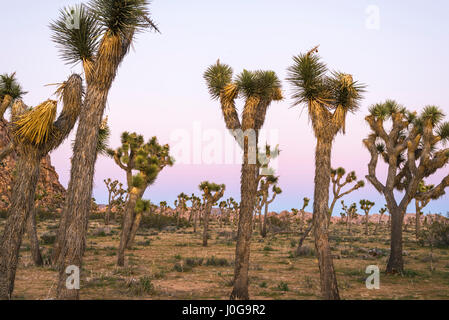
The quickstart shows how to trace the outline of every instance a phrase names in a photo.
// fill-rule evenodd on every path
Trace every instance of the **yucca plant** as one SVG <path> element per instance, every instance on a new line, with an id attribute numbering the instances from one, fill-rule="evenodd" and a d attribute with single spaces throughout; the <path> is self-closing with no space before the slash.
<path id="1" fill-rule="evenodd" d="M 359 202 L 361 208 L 365 213 L 365 235 L 368 235 L 369 215 L 369 213 L 372 208 L 375 204 L 376 203 L 369 201 L 371 200 L 363 199 Z"/>
<path id="2" fill-rule="evenodd" d="M 299 253 L 304 242 L 310 233 L 313 227 L 313 219 L 309 224 L 306 229 L 305 227 L 304 232 L 303 231 L 303 227 L 305 226 L 307 222 L 305 218 L 305 208 L 309 205 L 310 199 L 306 197 L 303 200 L 303 205 L 301 209 L 300 208 L 301 214 L 301 223 L 300 232 L 303 232 L 298 244 L 296 251 L 298 253 Z"/>
<path id="3" fill-rule="evenodd" d="M 175 210 L 177 215 L 176 217 L 177 221 L 177 227 L 179 227 L 180 220 L 181 216 L 182 218 L 187 209 L 187 201 L 191 200 L 190 199 L 190 197 L 184 193 L 178 194 L 175 206 Z"/>
<path id="4" fill-rule="evenodd" d="M 289 67 L 287 80 L 292 84 L 294 105 L 304 105 L 308 107 L 308 112 L 317 141 L 315 157 L 315 182 L 313 218 L 315 245 L 319 263 L 321 290 L 324 299 L 339 299 L 339 293 L 328 238 L 329 191 L 331 170 L 331 155 L 333 140 L 339 132 L 345 133 L 346 125 L 346 115 L 357 111 L 361 100 L 364 86 L 356 82 L 350 74 L 335 72 L 329 74 L 327 66 L 321 62 L 316 47 L 307 53 L 293 57 L 293 65 Z"/>
<path id="5" fill-rule="evenodd" d="M 10 74 L 4 74 L 0 75 L 0 120 L 4 120 L 4 115 L 6 111 L 11 105 L 15 99 L 20 99 L 23 95 L 27 93 L 22 88 L 19 82 L 17 81 L 15 73 Z"/>
<path id="6" fill-rule="evenodd" d="M 199 185 L 199 189 L 203 192 L 204 203 L 203 220 L 203 246 L 207 248 L 208 242 L 208 235 L 209 220 L 212 208 L 215 203 L 223 197 L 225 189 L 225 185 L 223 184 L 219 185 L 215 183 L 212 183 L 208 181 L 204 181 Z"/>
<path id="7" fill-rule="evenodd" d="M 132 133 L 124 132 L 121 137 L 121 141 L 122 145 L 116 149 L 108 149 L 108 153 L 119 167 L 126 172 L 126 176 L 129 196 L 126 205 L 124 216 L 117 262 L 117 266 L 124 266 L 124 258 L 125 249 L 132 247 L 135 235 L 139 226 L 142 212 L 136 212 L 135 208 L 138 201 L 141 200 L 148 187 L 153 184 L 162 170 L 167 166 L 173 166 L 174 160 L 170 155 L 170 148 L 168 144 L 164 145 L 160 145 L 156 137 L 151 138 L 148 142 L 145 142 L 143 136 L 136 133 Z"/>
<path id="8" fill-rule="evenodd" d="M 65 270 L 68 265 L 76 265 L 81 267 L 87 229 L 83 226 L 87 225 L 92 194 L 92 185 L 101 123 L 110 88 L 115 78 L 119 66 L 129 51 L 137 33 L 149 29 L 158 31 L 157 26 L 150 20 L 147 0 L 91 0 L 77 7 L 69 7 L 62 9 L 59 18 L 50 25 L 53 35 L 53 41 L 60 47 L 61 56 L 70 64 L 82 63 L 87 85 L 86 96 L 84 102 L 85 111 L 80 118 L 76 136 L 73 154 L 70 180 L 59 232 L 57 250 L 58 254 L 56 264 L 59 270 L 59 279 L 57 289 L 57 298 L 62 299 L 79 299 L 79 290 L 67 290 L 65 285 L 67 277 Z M 79 26 L 74 27 L 66 23 L 69 18 L 79 21 Z M 75 18 L 71 12 L 75 12 Z"/>
<path id="9" fill-rule="evenodd" d="M 427 190 L 420 190 L 420 185 L 424 179 L 434 175 L 449 162 L 449 149 L 443 146 L 449 139 L 449 122 L 443 122 L 445 116 L 441 109 L 435 106 L 426 106 L 420 114 L 408 110 L 393 100 L 388 101 L 374 105 L 369 109 L 370 113 L 365 119 L 370 126 L 371 134 L 363 141 L 371 156 L 368 166 L 368 172 L 367 179 L 385 198 L 391 222 L 391 253 L 385 270 L 389 273 L 402 273 L 404 269 L 402 245 L 402 231 L 404 215 L 408 206 L 412 200 L 425 201 L 431 199 L 437 199 L 445 194 L 445 188 L 449 186 L 449 175 L 443 178 L 434 188 Z M 379 157 L 385 162 L 388 168 L 386 181 L 382 183 L 376 173 Z M 394 191 L 402 191 L 401 196 Z"/>
<path id="10" fill-rule="evenodd" d="M 13 291 L 15 274 L 18 260 L 20 247 L 27 220 L 34 209 L 35 198 L 41 159 L 61 144 L 71 131 L 81 112 L 83 91 L 82 80 L 79 75 L 73 74 L 62 85 L 59 91 L 63 105 L 62 111 L 55 122 L 55 116 L 57 101 L 49 100 L 35 108 L 31 109 L 24 104 L 22 100 L 16 100 L 12 107 L 12 131 L 14 148 L 17 155 L 16 166 L 16 175 L 12 189 L 11 203 L 8 212 L 8 217 L 0 243 L 0 298 L 5 299 L 10 298 Z"/>
<path id="11" fill-rule="evenodd" d="M 358 216 L 357 211 L 357 205 L 356 203 L 352 203 L 348 208 L 345 204 L 343 199 L 341 202 L 342 208 L 344 210 L 347 221 L 346 222 L 348 230 L 348 233 L 351 234 L 351 232 L 352 220 Z"/>
<path id="12" fill-rule="evenodd" d="M 259 130 L 263 127 L 267 111 L 272 102 L 282 100 L 281 82 L 273 71 L 251 71 L 245 70 L 233 79 L 233 71 L 231 67 L 218 61 L 209 67 L 203 75 L 212 98 L 220 101 L 221 108 L 226 127 L 236 139 L 243 150 L 243 158 L 241 172 L 241 200 L 238 225 L 238 234 L 237 239 L 233 290 L 231 294 L 231 299 L 249 299 L 248 286 L 248 274 L 253 215 L 255 207 L 255 196 L 257 192 L 258 179 L 261 164 L 259 160 L 258 143 Z M 236 102 L 237 98 L 243 98 L 244 104 L 241 121 L 236 108 Z"/>

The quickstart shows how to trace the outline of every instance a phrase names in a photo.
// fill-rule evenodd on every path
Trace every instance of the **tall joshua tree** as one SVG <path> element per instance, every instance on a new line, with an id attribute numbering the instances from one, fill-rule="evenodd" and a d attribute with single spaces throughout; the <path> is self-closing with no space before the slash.
<path id="1" fill-rule="evenodd" d="M 57 101 L 48 100 L 30 110 L 21 100 L 16 100 L 12 107 L 12 129 L 14 149 L 17 154 L 16 170 L 17 174 L 13 182 L 11 202 L 8 212 L 8 217 L 0 243 L 0 299 L 10 299 L 14 286 L 14 282 L 20 247 L 27 220 L 34 209 L 36 190 L 39 174 L 41 159 L 61 144 L 71 131 L 81 112 L 83 90 L 81 76 L 74 74 L 57 89 L 64 105 L 62 111 L 56 120 Z"/>
<path id="2" fill-rule="evenodd" d="M 279 79 L 273 71 L 253 71 L 244 70 L 234 81 L 232 67 L 218 62 L 209 67 L 204 75 L 211 97 L 219 100 L 227 129 L 229 129 L 243 150 L 243 158 L 241 172 L 241 200 L 239 216 L 233 291 L 230 299 L 249 299 L 248 286 L 248 274 L 250 250 L 250 244 L 252 232 L 252 222 L 255 205 L 255 196 L 257 189 L 260 164 L 258 161 L 258 133 L 265 121 L 266 112 L 273 101 L 278 101 L 283 98 Z M 241 122 L 238 115 L 235 102 L 238 97 L 245 99 Z"/>
<path id="3" fill-rule="evenodd" d="M 72 159 L 71 176 L 67 192 L 66 203 L 60 225 L 59 252 L 57 263 L 59 268 L 59 280 L 57 290 L 57 297 L 61 299 L 79 299 L 79 290 L 68 290 L 65 285 L 67 276 L 65 272 L 67 266 L 74 265 L 81 268 L 88 223 L 88 216 L 92 194 L 92 185 L 97 152 L 98 136 L 102 118 L 111 86 L 116 76 L 117 70 L 130 48 L 137 33 L 148 28 L 158 31 L 154 23 L 149 19 L 148 0 L 90 0 L 87 5 L 81 5 L 75 8 L 66 8 L 62 10 L 59 19 L 52 23 L 53 39 L 60 47 L 62 57 L 70 64 L 82 63 L 87 83 L 87 90 L 84 102 L 85 111 L 80 118 L 75 143 Z M 73 21 L 73 25 L 66 22 Z"/>
<path id="4" fill-rule="evenodd" d="M 114 160 L 117 165 L 126 172 L 126 177 L 129 197 L 125 209 L 121 235 L 121 239 L 118 253 L 117 266 L 124 266 L 124 257 L 125 249 L 130 247 L 133 242 L 132 230 L 139 227 L 141 215 L 143 211 L 137 212 L 135 210 L 137 202 L 141 200 L 147 188 L 154 183 L 159 173 L 167 166 L 172 166 L 174 162 L 173 158 L 169 154 L 170 149 L 168 145 L 160 145 L 155 136 L 145 144 L 143 136 L 133 133 L 124 132 L 121 137 L 122 146 L 115 150 L 109 149 L 108 153 Z"/>
<path id="5" fill-rule="evenodd" d="M 345 168 L 339 167 L 339 168 L 331 170 L 331 177 L 333 197 L 329 212 L 329 220 L 332 215 L 336 202 L 343 197 L 365 186 L 365 182 L 363 180 L 357 181 L 357 177 L 355 171 L 352 171 L 346 175 L 346 177 L 344 180 L 343 178 L 346 172 Z M 357 182 L 352 187 L 346 191 L 342 192 L 342 188 L 354 182 Z"/>
<path id="6" fill-rule="evenodd" d="M 212 206 L 222 198 L 225 190 L 225 184 L 220 185 L 206 181 L 204 181 L 199 185 L 199 189 L 203 192 L 204 199 L 205 201 L 204 206 L 205 206 L 204 210 L 203 227 L 204 227 L 203 232 L 203 246 L 206 247 L 208 240 L 208 230 L 209 224 L 208 224 L 212 208 Z"/>
<path id="7" fill-rule="evenodd" d="M 415 200 L 416 217 L 415 218 L 415 234 L 416 240 L 418 240 L 420 231 L 422 211 L 429 203 L 432 200 L 429 198 L 425 198 L 420 200 L 416 199 Z M 422 180 L 419 185 L 419 189 L 418 189 L 420 193 L 424 193 L 429 191 L 433 189 L 435 185 L 426 185 Z"/>
<path id="8" fill-rule="evenodd" d="M 364 87 L 354 82 L 352 75 L 336 72 L 327 75 L 328 70 L 325 64 L 321 62 L 317 54 L 317 47 L 306 53 L 293 57 L 294 63 L 288 70 L 288 81 L 292 84 L 294 105 L 306 104 L 308 108 L 308 112 L 317 141 L 315 157 L 315 182 L 313 220 L 316 252 L 318 257 L 320 273 L 321 292 L 324 299 L 339 299 L 339 293 L 328 238 L 328 229 L 327 225 L 329 209 L 329 190 L 331 171 L 331 155 L 333 140 L 339 132 L 345 133 L 345 124 L 347 112 L 354 112 L 358 109 Z"/>
<path id="9" fill-rule="evenodd" d="M 376 203 L 369 201 L 371 200 L 363 199 L 362 201 L 361 199 L 359 203 L 361 208 L 365 213 L 365 235 L 368 235 L 369 215 L 369 213 L 372 208 L 375 204 Z"/>
<path id="10" fill-rule="evenodd" d="M 443 178 L 440 183 L 430 190 L 422 192 L 419 189 L 420 181 L 434 174 L 449 162 L 449 149 L 442 148 L 442 142 L 449 140 L 449 122 L 443 123 L 444 114 L 438 107 L 432 106 L 425 107 L 418 117 L 417 112 L 411 112 L 394 101 L 389 100 L 384 103 L 380 103 L 370 107 L 370 114 L 365 118 L 369 125 L 372 133 L 363 141 L 371 156 L 368 168 L 367 180 L 385 197 L 391 220 L 391 251 L 386 269 L 387 273 L 402 273 L 404 268 L 402 253 L 402 234 L 403 220 L 408 206 L 413 199 L 421 200 L 436 199 L 445 194 L 445 189 L 449 184 L 449 175 Z M 379 179 L 376 172 L 379 157 L 384 160 L 388 168 L 386 182 L 382 183 Z M 399 195 L 395 190 L 402 191 Z M 386 122 L 390 122 L 386 128 Z"/>

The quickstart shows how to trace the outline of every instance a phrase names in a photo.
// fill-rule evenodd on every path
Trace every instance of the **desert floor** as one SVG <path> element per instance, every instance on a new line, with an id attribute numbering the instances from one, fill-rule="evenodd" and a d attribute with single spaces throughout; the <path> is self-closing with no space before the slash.
<path id="1" fill-rule="evenodd" d="M 208 248 L 201 246 L 201 228 L 196 235 L 191 228 L 165 230 L 141 229 L 138 234 L 134 248 L 126 253 L 126 267 L 120 268 L 115 266 L 120 231 L 118 224 L 112 225 L 112 234 L 106 235 L 101 231 L 104 226 L 101 220 L 91 220 L 81 279 L 81 299 L 227 299 L 232 289 L 233 265 L 235 246 L 235 234 L 228 225 L 220 229 L 217 223 L 213 224 Z M 387 275 L 381 271 L 385 269 L 389 245 L 389 237 L 385 224 L 377 235 L 373 235 L 374 225 L 370 226 L 370 236 L 364 236 L 364 226 L 354 227 L 350 236 L 344 225 L 331 225 L 331 244 L 341 297 L 345 299 L 449 299 L 449 248 L 434 248 L 431 260 L 429 247 L 423 247 L 416 244 L 413 229 L 404 233 L 404 255 L 406 270 L 404 275 Z M 251 249 L 250 282 L 250 295 L 252 299 L 320 299 L 318 265 L 313 253 L 295 257 L 294 253 L 299 237 L 299 232 L 270 234 L 264 240 L 255 229 Z M 54 299 L 57 273 L 51 266 L 35 267 L 32 262 L 27 238 L 25 235 L 15 284 L 14 299 Z M 44 257 L 48 260 L 52 240 L 42 235 L 57 231 L 58 220 L 39 221 L 39 227 Z M 365 280 L 369 275 L 364 272 L 368 265 L 377 265 L 381 269 L 379 290 L 367 290 Z M 372 256 L 368 250 L 378 248 L 381 255 Z M 312 239 L 308 238 L 305 245 L 313 249 Z M 6 220 L 0 218 L 0 232 Z"/>

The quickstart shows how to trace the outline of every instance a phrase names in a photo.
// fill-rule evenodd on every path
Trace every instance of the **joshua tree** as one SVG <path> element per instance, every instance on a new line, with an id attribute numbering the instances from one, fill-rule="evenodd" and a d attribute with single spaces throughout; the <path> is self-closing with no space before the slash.
<path id="1" fill-rule="evenodd" d="M 208 240 L 208 226 L 209 218 L 211 213 L 212 207 L 218 200 L 222 198 L 225 190 L 225 184 L 220 185 L 206 181 L 204 181 L 199 185 L 199 189 L 203 192 L 204 200 L 205 200 L 204 205 L 204 210 L 203 227 L 204 225 L 203 234 L 203 246 L 206 247 Z"/>
<path id="2" fill-rule="evenodd" d="M 180 220 L 181 217 L 184 216 L 185 210 L 186 212 L 187 208 L 186 202 L 190 200 L 189 196 L 183 193 L 182 193 L 177 196 L 176 204 L 175 204 L 177 216 L 177 227 L 179 226 Z"/>
<path id="3" fill-rule="evenodd" d="M 117 180 L 112 181 L 110 178 L 104 180 L 104 182 L 107 188 L 108 192 L 108 206 L 107 210 L 105 214 L 105 225 L 108 226 L 110 221 L 110 217 L 111 211 L 113 206 L 121 200 L 122 200 L 125 194 L 126 194 L 126 190 L 123 189 L 123 184 L 121 183 Z"/>
<path id="4" fill-rule="evenodd" d="M 221 201 L 219 204 L 220 211 L 219 220 L 220 228 L 222 227 L 222 223 L 224 220 L 226 224 L 227 207 L 228 206 L 226 201 Z"/>
<path id="5" fill-rule="evenodd" d="M 370 211 L 375 204 L 375 203 L 365 199 L 359 201 L 361 209 L 365 212 L 365 235 L 368 235 L 369 214 Z"/>
<path id="6" fill-rule="evenodd" d="M 0 243 L 0 299 L 10 299 L 14 286 L 14 281 L 22 238 L 28 217 L 34 209 L 35 197 L 40 168 L 40 162 L 47 154 L 58 147 L 65 139 L 72 129 L 81 111 L 83 90 L 81 76 L 74 74 L 58 88 L 58 92 L 63 102 L 63 110 L 55 122 L 58 101 L 48 100 L 30 110 L 21 100 L 16 100 L 12 107 L 12 123 L 13 145 L 18 158 L 16 164 L 16 175 L 13 183 L 11 201 L 8 211 L 8 217 Z"/>
<path id="7" fill-rule="evenodd" d="M 301 227 L 300 232 L 303 232 L 303 233 L 300 239 L 297 247 L 296 252 L 299 252 L 303 244 L 303 243 L 308 236 L 313 226 L 313 220 L 309 223 L 308 227 L 303 231 L 303 226 L 307 225 L 305 210 L 305 208 L 309 205 L 310 199 L 306 197 L 303 200 L 303 206 L 300 211 L 301 211 Z"/>
<path id="8" fill-rule="evenodd" d="M 339 299 L 338 286 L 328 239 L 329 188 L 331 176 L 331 155 L 333 140 L 339 132 L 345 133 L 345 123 L 347 113 L 357 111 L 362 96 L 363 86 L 357 84 L 349 74 L 334 72 L 329 76 L 327 66 L 319 60 L 317 53 L 317 47 L 306 53 L 293 57 L 294 63 L 288 70 L 288 80 L 292 84 L 294 92 L 293 97 L 295 105 L 305 104 L 308 108 L 308 112 L 317 141 L 315 159 L 315 185 L 313 218 L 315 245 L 319 263 L 321 287 L 322 296 L 326 299 Z"/>
<path id="9" fill-rule="evenodd" d="M 428 204 L 431 200 L 430 198 L 420 199 L 422 200 L 415 199 L 416 216 L 415 221 L 415 232 L 416 240 L 418 241 L 420 231 L 421 221 L 422 211 Z M 434 185 L 426 185 L 422 180 L 419 185 L 419 189 L 418 189 L 420 193 L 423 193 L 431 191 L 434 187 Z"/>
<path id="10" fill-rule="evenodd" d="M 441 143 L 449 139 L 449 122 L 442 123 L 444 115 L 438 107 L 432 106 L 426 107 L 419 116 L 414 112 L 408 111 L 394 101 L 389 100 L 384 103 L 376 104 L 370 108 L 370 114 L 365 118 L 370 127 L 372 132 L 364 142 L 371 155 L 371 159 L 368 165 L 368 173 L 367 178 L 377 191 L 384 195 L 391 218 L 391 253 L 385 270 L 389 273 L 402 273 L 404 268 L 402 253 L 402 226 L 407 207 L 413 199 L 419 200 L 436 199 L 445 194 L 445 189 L 449 184 L 449 176 L 445 177 L 435 188 L 426 192 L 420 192 L 419 185 L 422 180 L 432 175 L 449 162 L 449 149 L 441 149 Z M 376 172 L 379 156 L 385 161 L 388 168 L 386 182 L 382 183 L 377 176 Z M 403 191 L 402 199 L 398 199 L 399 195 L 395 190 Z M 388 120 L 392 121 L 386 129 L 385 125 Z"/>
<path id="11" fill-rule="evenodd" d="M 377 233 L 378 228 L 382 222 L 382 218 L 385 213 L 387 212 L 387 208 L 385 207 L 384 207 L 380 209 L 379 214 L 379 219 L 378 223 L 375 228 L 374 233 L 374 234 L 378 234 Z"/>
<path id="12" fill-rule="evenodd" d="M 262 205 L 264 206 L 264 210 L 263 223 L 261 231 L 261 236 L 265 238 L 267 234 L 268 207 L 275 199 L 277 195 L 283 192 L 276 184 L 279 178 L 272 176 L 267 176 L 260 181 L 261 185 L 260 189 L 262 196 Z M 270 200 L 268 200 L 269 194 L 269 189 L 272 184 L 272 196 Z"/>
<path id="13" fill-rule="evenodd" d="M 240 204 L 237 202 L 231 197 L 226 201 L 228 201 L 228 205 L 230 209 L 231 220 L 231 224 L 232 228 L 235 228 L 237 226 L 238 222 L 238 215 L 240 208 Z"/>
<path id="14" fill-rule="evenodd" d="M 161 201 L 160 204 L 160 215 L 163 215 L 161 216 L 165 215 L 165 213 L 167 209 L 168 208 L 167 203 L 166 201 Z"/>
<path id="15" fill-rule="evenodd" d="M 192 194 L 191 198 L 192 204 L 192 208 L 191 208 L 193 216 L 194 224 L 194 233 L 198 232 L 197 231 L 198 223 L 198 217 L 200 213 L 201 207 L 201 199 L 193 194 Z"/>
<path id="16" fill-rule="evenodd" d="M 87 83 L 87 90 L 84 102 L 85 111 L 80 118 L 73 152 L 71 174 L 62 221 L 60 225 L 62 235 L 58 238 L 63 256 L 58 256 L 58 264 L 60 273 L 57 291 L 57 297 L 63 299 L 78 299 L 80 290 L 67 290 L 65 285 L 67 276 L 65 272 L 66 266 L 75 265 L 81 268 L 87 229 L 90 198 L 92 193 L 92 185 L 97 152 L 98 137 L 101 121 L 106 104 L 109 91 L 114 80 L 119 66 L 129 51 L 135 36 L 138 32 L 149 28 L 158 31 L 154 23 L 149 19 L 148 0 L 90 0 L 87 6 L 81 5 L 75 8 L 70 7 L 62 10 L 59 19 L 51 24 L 53 39 L 60 47 L 62 57 L 70 64 L 82 63 Z M 66 21 L 79 21 L 79 28 L 75 28 Z M 73 16 L 72 12 L 76 13 L 77 17 Z"/>
<path id="17" fill-rule="evenodd" d="M 334 197 L 331 204 L 329 212 L 329 222 L 332 215 L 336 202 L 343 197 L 365 186 L 365 182 L 362 180 L 357 182 L 357 177 L 355 171 L 353 171 L 347 174 L 343 183 L 342 180 L 346 172 L 344 168 L 340 167 L 337 169 L 331 169 L 331 177 L 333 196 Z M 342 193 L 342 188 L 349 184 L 354 183 L 352 182 L 356 182 L 354 186 L 348 190 Z"/>
<path id="18" fill-rule="evenodd" d="M 231 299 L 249 299 L 248 286 L 248 274 L 250 250 L 250 244 L 252 232 L 252 222 L 255 205 L 260 165 L 258 150 L 258 134 L 264 123 L 267 110 L 273 101 L 278 101 L 282 99 L 281 84 L 274 71 L 257 71 L 253 72 L 244 70 L 234 81 L 232 68 L 218 61 L 215 65 L 209 67 L 204 75 L 212 99 L 219 99 L 226 126 L 231 132 L 243 150 L 243 158 L 241 172 L 241 199 L 237 240 L 233 290 L 231 294 Z M 245 100 L 241 122 L 236 109 L 235 101 L 239 96 Z"/>
<path id="19" fill-rule="evenodd" d="M 348 233 L 351 234 L 351 231 L 352 219 L 357 218 L 357 207 L 356 203 L 352 203 L 349 208 L 346 206 L 343 200 L 341 201 L 342 207 L 342 208 L 345 212 L 345 215 L 347 219 L 347 222 L 346 222 L 348 229 Z"/>
<path id="20" fill-rule="evenodd" d="M 145 144 L 143 136 L 132 133 L 124 132 L 121 137 L 122 146 L 115 150 L 109 149 L 108 153 L 114 160 L 117 165 L 126 172 L 126 176 L 129 196 L 124 215 L 120 244 L 117 263 L 118 266 L 124 266 L 124 255 L 125 249 L 130 247 L 134 240 L 131 236 L 131 231 L 136 223 L 138 228 L 139 221 L 137 217 L 135 210 L 137 202 L 142 198 L 147 188 L 155 182 L 159 173 L 167 166 L 172 166 L 174 162 L 173 158 L 169 154 L 170 149 L 168 145 L 160 145 L 155 136 Z"/>

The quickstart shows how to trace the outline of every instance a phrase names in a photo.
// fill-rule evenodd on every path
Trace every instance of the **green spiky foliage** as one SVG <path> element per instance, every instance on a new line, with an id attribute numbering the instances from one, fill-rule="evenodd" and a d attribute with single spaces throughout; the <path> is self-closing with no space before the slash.
<path id="1" fill-rule="evenodd" d="M 148 1 L 144 0 L 92 0 L 85 4 L 64 7 L 60 11 L 59 17 L 49 25 L 52 32 L 52 39 L 58 46 L 61 58 L 69 64 L 83 63 L 82 64 L 88 83 L 94 80 L 95 69 L 101 68 L 97 61 L 101 60 L 101 55 L 112 58 L 113 54 L 121 59 L 128 50 L 134 34 L 148 28 L 160 32 L 155 23 L 149 18 Z"/>
<path id="2" fill-rule="evenodd" d="M 117 264 L 120 266 L 124 264 L 124 254 L 125 248 L 130 247 L 133 242 L 135 234 L 142 216 L 135 211 L 136 204 L 143 196 L 148 187 L 153 184 L 162 170 L 166 167 L 174 165 L 174 160 L 170 155 L 170 148 L 168 144 L 164 145 L 160 145 L 156 137 L 151 138 L 148 142 L 145 142 L 143 136 L 136 133 L 123 132 L 121 138 L 122 145 L 116 149 L 108 149 L 108 153 L 114 160 L 117 165 L 126 172 L 129 196 L 124 215 L 124 224 L 122 230 Z"/>
<path id="3" fill-rule="evenodd" d="M 329 209 L 329 196 L 332 143 L 339 132 L 345 133 L 347 114 L 356 112 L 359 108 L 362 99 L 365 86 L 354 80 L 352 75 L 335 71 L 331 73 L 318 55 L 318 46 L 306 53 L 293 57 L 293 63 L 288 69 L 287 79 L 291 84 L 293 92 L 292 97 L 295 106 L 300 105 L 307 107 L 309 117 L 317 141 L 315 159 L 315 182 L 313 220 L 313 228 L 320 273 L 321 292 L 324 299 L 333 300 L 340 299 L 330 246 L 328 241 Z"/>
<path id="4" fill-rule="evenodd" d="M 369 201 L 371 200 L 363 199 L 362 201 L 361 199 L 359 203 L 361 208 L 365 213 L 365 235 L 368 235 L 369 215 L 369 213 L 372 208 L 375 204 L 376 203 Z"/>
<path id="5" fill-rule="evenodd" d="M 0 120 L 4 118 L 4 114 L 14 101 L 14 100 L 22 98 L 27 92 L 23 91 L 22 87 L 16 78 L 15 73 L 9 74 L 0 74 Z"/>
<path id="6" fill-rule="evenodd" d="M 370 108 L 370 114 L 365 118 L 371 130 L 370 136 L 364 140 L 364 144 L 370 153 L 371 159 L 368 165 L 368 172 L 367 179 L 385 198 L 391 221 L 391 254 L 387 264 L 387 273 L 402 273 L 404 269 L 402 254 L 402 232 L 403 218 L 409 205 L 412 200 L 425 201 L 439 198 L 445 194 L 445 190 L 449 185 L 449 175 L 442 178 L 434 188 L 427 190 L 420 190 L 420 185 L 423 180 L 432 176 L 437 176 L 440 171 L 449 161 L 449 149 L 443 147 L 448 138 L 449 122 L 444 122 L 444 114 L 440 108 L 433 106 L 426 106 L 421 113 L 411 112 L 391 99 L 383 103 L 376 104 Z M 385 182 L 380 182 L 377 171 L 379 157 L 387 164 L 387 176 Z"/>
<path id="7" fill-rule="evenodd" d="M 331 179 L 332 185 L 333 199 L 329 211 L 329 222 L 332 215 L 335 206 L 337 201 L 347 195 L 365 186 L 365 182 L 363 180 L 357 181 L 357 176 L 354 170 L 350 172 L 344 177 L 346 173 L 346 169 L 340 167 L 336 169 L 331 169 Z M 343 190 L 344 187 L 351 185 L 351 184 L 355 184 L 344 192 Z"/>
<path id="8" fill-rule="evenodd" d="M 204 201 L 203 224 L 204 229 L 203 230 L 203 246 L 207 247 L 208 233 L 208 229 L 209 225 L 208 224 L 211 212 L 213 205 L 217 203 L 223 196 L 226 188 L 224 184 L 218 184 L 207 181 L 200 182 L 199 188 L 202 192 Z"/>

